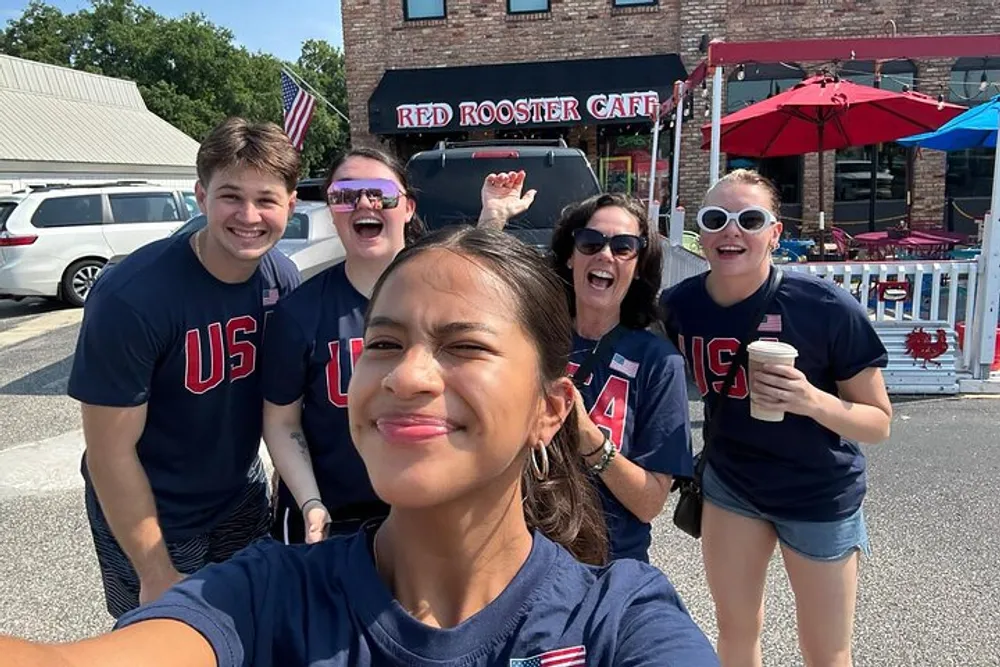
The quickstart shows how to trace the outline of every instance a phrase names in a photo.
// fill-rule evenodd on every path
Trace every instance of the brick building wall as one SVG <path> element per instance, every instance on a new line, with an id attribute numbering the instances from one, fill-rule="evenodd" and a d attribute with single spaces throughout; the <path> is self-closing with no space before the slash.
<path id="1" fill-rule="evenodd" d="M 357 145 L 377 143 L 368 133 L 367 101 L 386 68 L 411 68 L 678 53 L 690 71 L 703 57 L 697 46 L 703 34 L 742 41 L 824 37 L 875 36 L 888 33 L 887 21 L 894 21 L 899 35 L 1000 32 L 1000 17 L 995 0 L 827 0 L 663 0 L 651 7 L 613 8 L 611 0 L 551 0 L 549 13 L 516 16 L 506 14 L 507 0 L 447 0 L 447 19 L 404 21 L 403 0 L 343 0 L 343 26 L 352 141 Z M 686 123 L 682 136 L 680 199 L 689 211 L 696 209 L 708 184 L 709 155 L 701 149 L 700 126 L 707 120 L 703 112 L 710 101 L 694 91 L 694 119 Z M 916 221 L 940 221 L 943 215 L 945 155 L 927 150 L 914 164 L 915 195 L 912 218 Z M 805 155 L 803 179 L 803 219 L 815 222 L 819 208 L 818 155 Z M 953 60 L 917 63 L 917 89 L 936 96 L 947 82 Z M 834 152 L 825 154 L 825 211 L 834 211 Z M 584 136 L 592 159 L 596 157 L 596 132 L 591 128 L 571 130 L 570 140 Z M 826 63 L 797 62 L 808 74 Z"/>

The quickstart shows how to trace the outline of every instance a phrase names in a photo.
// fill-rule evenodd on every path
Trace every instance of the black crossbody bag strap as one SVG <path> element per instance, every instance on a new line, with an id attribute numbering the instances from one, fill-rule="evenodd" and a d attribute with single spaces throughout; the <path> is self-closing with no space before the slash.
<path id="1" fill-rule="evenodd" d="M 598 362 L 601 361 L 614 346 L 623 333 L 623 328 L 620 324 L 615 326 L 612 330 L 603 336 L 595 347 L 584 361 L 578 368 L 574 374 L 573 379 L 578 388 L 582 388 Z"/>
<path id="2" fill-rule="evenodd" d="M 745 362 L 747 355 L 747 348 L 755 332 L 762 322 L 778 291 L 782 278 L 782 273 L 780 268 L 776 266 L 770 272 L 764 297 L 757 311 L 751 320 L 750 327 L 742 339 L 737 353 L 733 359 L 723 384 L 723 388 L 715 407 L 706 423 L 704 431 L 704 445 L 695 472 L 696 479 L 700 479 L 708 459 L 708 454 L 711 449 L 725 403 L 739 369 Z"/>

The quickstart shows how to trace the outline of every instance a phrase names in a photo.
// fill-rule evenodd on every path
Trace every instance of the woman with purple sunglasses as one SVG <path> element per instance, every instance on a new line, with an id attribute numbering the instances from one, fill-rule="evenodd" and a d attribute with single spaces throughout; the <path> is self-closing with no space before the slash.
<path id="1" fill-rule="evenodd" d="M 347 415 L 347 392 L 354 366 L 362 350 L 363 320 L 373 287 L 385 269 L 408 242 L 424 231 L 403 167 L 393 157 L 374 149 L 357 147 L 333 162 L 324 188 L 337 232 L 345 248 L 346 259 L 308 280 L 279 305 L 267 323 L 262 381 L 264 385 L 264 439 L 278 474 L 272 535 L 284 543 L 314 543 L 333 533 L 353 533 L 366 520 L 385 516 L 389 508 L 376 497 L 364 466 L 351 441 Z"/>
<path id="2" fill-rule="evenodd" d="M 611 559 L 630 558 L 648 562 L 652 520 L 664 509 L 674 478 L 692 475 L 688 398 L 683 359 L 674 345 L 646 329 L 659 319 L 656 298 L 661 283 L 662 257 L 658 236 L 639 201 L 617 194 L 603 194 L 567 208 L 556 227 L 551 243 L 554 267 L 566 287 L 568 303 L 575 321 L 569 371 L 576 381 L 576 410 L 580 431 L 580 456 L 600 494 L 608 527 Z M 484 191 L 482 219 L 497 227 L 510 218 L 496 211 L 503 207 Z M 509 200 L 518 201 L 520 182 Z"/>

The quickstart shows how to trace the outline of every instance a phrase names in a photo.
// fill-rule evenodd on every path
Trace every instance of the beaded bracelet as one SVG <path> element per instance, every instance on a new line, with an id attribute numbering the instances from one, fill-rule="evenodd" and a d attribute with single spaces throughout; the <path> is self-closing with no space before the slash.
<path id="1" fill-rule="evenodd" d="M 600 462 L 590 467 L 590 471 L 596 475 L 599 475 L 606 471 L 610 464 L 617 454 L 617 449 L 608 441 L 606 441 L 603 454 Z"/>

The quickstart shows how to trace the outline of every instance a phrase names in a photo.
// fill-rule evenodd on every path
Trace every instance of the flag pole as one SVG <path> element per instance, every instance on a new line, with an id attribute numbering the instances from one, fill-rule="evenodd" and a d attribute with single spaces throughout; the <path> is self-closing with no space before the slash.
<path id="1" fill-rule="evenodd" d="M 301 77 L 291 70 L 290 65 L 282 68 L 298 83 L 309 90 L 314 96 L 328 106 L 350 126 L 350 119 L 324 97 L 313 87 Z"/>

